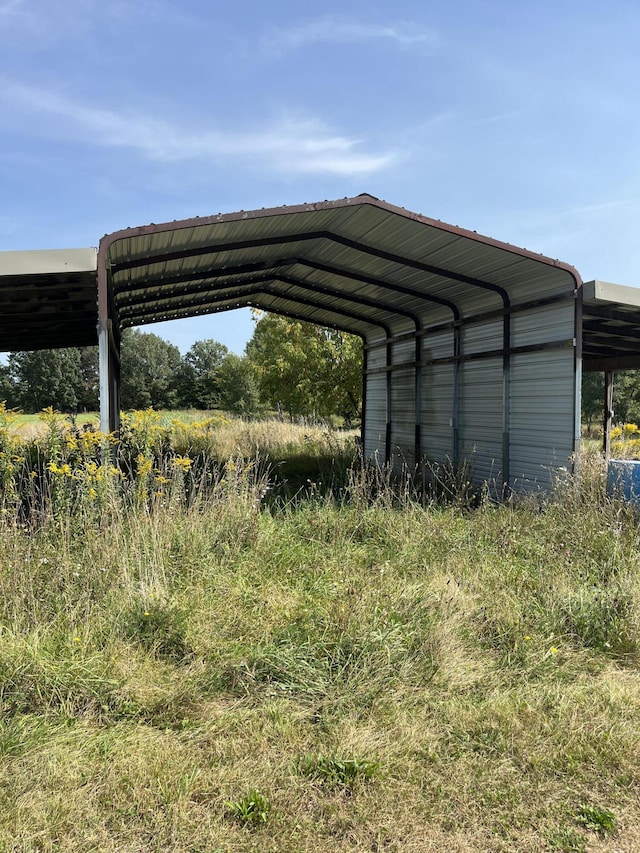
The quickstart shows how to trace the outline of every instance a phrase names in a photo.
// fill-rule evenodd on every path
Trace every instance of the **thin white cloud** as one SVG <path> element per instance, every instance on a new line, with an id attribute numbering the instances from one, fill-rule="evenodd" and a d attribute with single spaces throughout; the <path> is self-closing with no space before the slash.
<path id="1" fill-rule="evenodd" d="M 391 24 L 373 24 L 335 17 L 328 16 L 310 20 L 299 25 L 287 28 L 273 28 L 265 37 L 262 44 L 273 53 L 282 54 L 310 45 L 322 43 L 351 43 L 379 41 L 386 41 L 404 48 L 410 47 L 419 48 L 424 52 L 433 53 L 436 49 L 438 39 L 434 32 L 418 28 L 407 22 Z"/>
<path id="2" fill-rule="evenodd" d="M 33 133 L 44 133 L 51 138 L 80 140 L 86 144 L 134 149 L 149 160 L 170 162 L 202 159 L 218 162 L 243 161 L 250 165 L 261 164 L 273 170 L 291 173 L 330 173 L 342 175 L 373 173 L 389 165 L 395 157 L 393 153 L 376 153 L 365 151 L 362 140 L 336 134 L 318 120 L 287 118 L 273 123 L 243 130 L 208 128 L 185 131 L 182 123 L 178 126 L 165 119 L 146 116 L 137 112 L 119 112 L 78 103 L 56 93 L 21 85 L 6 84 L 0 88 L 0 99 L 6 117 L 16 113 L 19 121 L 31 121 Z"/>

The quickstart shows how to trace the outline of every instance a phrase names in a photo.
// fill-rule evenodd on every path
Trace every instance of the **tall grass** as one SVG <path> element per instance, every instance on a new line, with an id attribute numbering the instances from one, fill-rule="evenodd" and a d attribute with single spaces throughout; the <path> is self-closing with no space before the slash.
<path id="1" fill-rule="evenodd" d="M 42 434 L 39 466 L 20 483 L 44 482 L 37 514 L 29 515 L 10 487 L 0 522 L 0 792 L 0 850 L 123 851 L 582 851 L 639 849 L 640 551 L 635 510 L 605 497 L 600 471 L 584 471 L 581 485 L 567 480 L 551 496 L 505 503 L 426 500 L 376 469 L 354 467 L 337 490 L 328 481 L 272 499 L 273 473 L 262 459 L 278 457 L 263 445 L 257 463 L 247 449 L 220 458 L 140 429 L 127 439 L 125 475 L 105 467 L 102 497 L 95 482 L 73 478 L 87 460 L 70 461 L 66 427 L 51 417 L 60 439 Z M 316 449 L 330 460 L 336 437 Z M 28 457 L 7 444 L 9 458 Z"/>

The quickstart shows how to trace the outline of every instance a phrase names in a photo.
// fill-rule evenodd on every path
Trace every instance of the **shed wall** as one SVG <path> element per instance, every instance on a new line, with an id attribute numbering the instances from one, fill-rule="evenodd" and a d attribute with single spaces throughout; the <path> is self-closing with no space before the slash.
<path id="1" fill-rule="evenodd" d="M 366 455 L 384 459 L 387 433 L 387 376 L 390 376 L 390 453 L 396 468 L 401 462 L 412 468 L 416 463 L 416 420 L 419 421 L 421 458 L 436 462 L 468 460 L 475 484 L 487 483 L 498 494 L 505 479 L 516 492 L 548 487 L 553 479 L 553 471 L 570 465 L 574 447 L 575 409 L 576 402 L 575 303 L 571 297 L 554 303 L 515 309 L 509 323 L 510 349 L 506 360 L 502 351 L 505 329 L 502 315 L 461 323 L 457 358 L 453 324 L 421 335 L 420 364 L 416 363 L 415 337 L 411 334 L 390 343 L 392 370 L 387 369 L 387 341 L 369 347 L 366 387 L 367 411 L 364 443 Z M 419 415 L 416 419 L 416 388 L 420 386 Z M 536 290 L 549 295 L 546 280 Z M 509 474 L 505 478 L 505 454 Z M 565 296 L 572 294 L 565 285 Z M 422 373 L 417 382 L 416 369 Z"/>

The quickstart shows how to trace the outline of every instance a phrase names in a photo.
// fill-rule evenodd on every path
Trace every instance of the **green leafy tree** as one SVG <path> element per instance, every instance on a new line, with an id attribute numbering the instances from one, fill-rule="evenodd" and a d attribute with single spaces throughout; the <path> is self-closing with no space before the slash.
<path id="1" fill-rule="evenodd" d="M 8 408 L 13 408 L 18 406 L 18 402 L 16 388 L 8 365 L 0 364 L 0 402 L 5 402 Z"/>
<path id="2" fill-rule="evenodd" d="M 85 347 L 80 350 L 80 364 L 81 384 L 78 393 L 78 406 L 80 410 L 95 411 L 99 408 L 99 359 L 97 347 Z"/>
<path id="3" fill-rule="evenodd" d="M 224 358 L 218 371 L 218 382 L 220 406 L 224 410 L 240 414 L 253 414 L 258 410 L 260 403 L 260 397 L 258 380 L 255 368 L 248 358 L 229 353 Z"/>
<path id="4" fill-rule="evenodd" d="M 82 384 L 81 357 L 79 348 L 44 350 L 32 352 L 11 352 L 8 359 L 8 370 L 16 392 L 17 403 L 25 412 L 36 412 L 48 406 L 52 406 L 63 411 L 77 412 Z"/>
<path id="5" fill-rule="evenodd" d="M 157 335 L 136 330 L 125 330 L 122 337 L 121 352 L 121 404 L 124 409 L 165 408 L 174 408 L 178 401 L 177 382 L 182 361 L 179 349 Z"/>
<path id="6" fill-rule="evenodd" d="M 584 372 L 582 382 L 582 419 L 589 430 L 594 423 L 602 423 L 604 415 L 604 378 L 602 372 Z"/>
<path id="7" fill-rule="evenodd" d="M 629 370 L 614 373 L 614 419 L 616 423 L 622 423 L 631 422 L 640 423 L 640 374 L 636 371 Z"/>
<path id="8" fill-rule="evenodd" d="M 211 338 L 194 343 L 184 358 L 179 373 L 179 395 L 181 405 L 201 409 L 213 409 L 221 406 L 221 392 L 219 372 L 225 359 L 229 354 L 227 347 Z"/>
<path id="9" fill-rule="evenodd" d="M 247 356 L 255 366 L 258 374 L 263 402 L 273 407 L 281 405 L 292 415 L 307 415 L 324 416 L 339 414 L 349 420 L 359 414 L 362 401 L 362 342 L 355 336 L 307 323 L 292 320 L 272 314 L 256 312 L 254 333 L 246 348 Z"/>

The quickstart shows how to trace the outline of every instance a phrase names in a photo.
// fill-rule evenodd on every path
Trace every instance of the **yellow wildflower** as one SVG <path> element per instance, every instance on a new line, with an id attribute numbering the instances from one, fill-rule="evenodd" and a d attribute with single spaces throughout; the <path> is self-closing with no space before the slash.
<path id="1" fill-rule="evenodd" d="M 173 465 L 179 470 L 186 473 L 191 469 L 193 462 L 191 458 L 184 456 L 175 456 L 173 460 Z"/>

